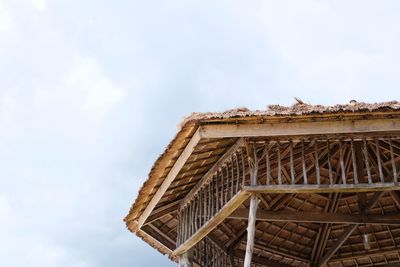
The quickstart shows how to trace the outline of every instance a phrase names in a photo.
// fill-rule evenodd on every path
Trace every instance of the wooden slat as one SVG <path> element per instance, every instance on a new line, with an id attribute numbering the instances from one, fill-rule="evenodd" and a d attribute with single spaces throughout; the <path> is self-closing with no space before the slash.
<path id="1" fill-rule="evenodd" d="M 305 154 L 305 147 L 304 140 L 302 140 L 301 143 L 301 150 L 302 148 L 301 157 L 302 164 L 303 176 L 303 182 L 304 184 L 308 184 L 307 172 Z"/>
<path id="2" fill-rule="evenodd" d="M 201 139 L 200 128 L 194 134 L 189 142 L 169 172 L 167 176 L 150 201 L 147 205 L 145 209 L 140 216 L 137 221 L 137 227 L 139 230 L 149 216 L 152 211 L 169 187 L 193 151 L 195 147 Z M 131 229 L 134 230 L 136 229 Z"/>
<path id="3" fill-rule="evenodd" d="M 293 150 L 294 150 L 293 142 L 294 141 L 290 140 L 290 145 L 289 143 L 290 149 L 289 147 L 290 151 L 290 156 L 289 154 L 290 160 L 290 172 L 291 180 L 291 184 L 295 184 L 295 178 L 296 180 L 295 175 L 296 177 L 294 166 L 294 158 L 293 154 L 294 154 Z"/>
<path id="4" fill-rule="evenodd" d="M 250 194 L 244 191 L 240 191 L 231 199 L 209 220 L 197 231 L 191 236 L 172 253 L 177 256 L 182 254 L 186 252 L 220 224 L 224 219 L 228 216 L 248 198 Z"/>
<path id="5" fill-rule="evenodd" d="M 349 120 L 331 121 L 298 122 L 254 124 L 230 124 L 204 125 L 200 127 L 202 136 L 205 138 L 250 137 L 283 136 L 319 135 L 328 134 L 345 134 L 366 133 L 395 132 L 400 131 L 400 121 L 398 118 L 390 119 L 384 119 L 363 119 Z"/>
<path id="6" fill-rule="evenodd" d="M 259 209 L 257 209 L 256 219 L 262 221 L 281 221 L 315 223 L 326 223 L 349 224 L 365 224 L 388 225 L 400 225 L 400 214 L 382 215 L 369 215 L 349 214 L 345 214 L 325 212 L 311 212 L 303 211 L 299 212 L 291 211 L 271 211 Z M 239 208 L 227 217 L 230 219 L 238 219 L 247 220 L 249 212 L 249 209 L 245 208 Z"/>
<path id="7" fill-rule="evenodd" d="M 153 211 L 151 215 L 149 216 L 144 224 L 145 225 L 153 222 L 179 209 L 179 200 L 177 201 L 175 201 L 164 206 L 159 208 L 159 209 Z"/>
<path id="8" fill-rule="evenodd" d="M 398 209 L 399 211 L 400 209 L 400 195 L 398 191 L 391 191 L 389 192 Z"/>
<path id="9" fill-rule="evenodd" d="M 378 139 L 376 139 L 375 142 L 375 151 L 377 159 L 377 165 L 379 166 L 377 166 L 379 173 L 380 180 L 383 184 L 384 180 L 384 176 L 383 173 L 381 160 L 380 153 L 380 148 Z"/>
<path id="10" fill-rule="evenodd" d="M 315 172 L 316 174 L 317 184 L 321 184 L 321 179 L 320 172 L 319 161 L 318 148 L 318 144 L 317 140 L 314 140 L 314 150 L 315 166 Z"/>
<path id="11" fill-rule="evenodd" d="M 244 145 L 244 139 L 242 138 L 238 138 L 240 139 L 236 141 L 236 143 L 231 146 L 209 170 L 192 189 L 186 196 L 182 201 L 181 204 L 183 206 L 189 202 L 193 197 L 212 177 L 224 163 L 231 158 L 234 153 L 241 147 Z"/>
<path id="12" fill-rule="evenodd" d="M 396 182 L 398 181 L 396 166 L 395 159 L 394 155 L 393 148 L 392 140 L 390 139 L 389 138 L 389 142 L 390 150 L 391 160 L 393 176 L 393 181 Z"/>

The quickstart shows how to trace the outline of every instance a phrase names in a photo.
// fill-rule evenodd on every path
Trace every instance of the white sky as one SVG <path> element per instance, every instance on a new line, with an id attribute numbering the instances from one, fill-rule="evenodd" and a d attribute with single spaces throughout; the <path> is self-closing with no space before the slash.
<path id="1" fill-rule="evenodd" d="M 45 267 L 174 266 L 168 259 L 128 232 L 122 221 L 154 161 L 173 136 L 182 117 L 194 111 L 217 111 L 244 106 L 253 109 L 263 109 L 268 104 L 292 104 L 294 95 L 313 104 L 347 103 L 351 99 L 372 102 L 399 99 L 400 69 L 400 1 L 283 1 L 144 1 L 0 0 L 0 266 L 15 267 Z"/>

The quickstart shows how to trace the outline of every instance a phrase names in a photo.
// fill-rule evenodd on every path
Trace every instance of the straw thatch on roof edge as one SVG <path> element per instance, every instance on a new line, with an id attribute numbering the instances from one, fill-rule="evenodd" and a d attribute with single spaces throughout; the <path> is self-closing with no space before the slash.
<path id="1" fill-rule="evenodd" d="M 396 101 L 388 101 L 390 102 L 374 103 L 355 102 L 350 104 L 339 104 L 332 106 L 315 105 L 295 103 L 294 105 L 288 107 L 279 105 L 268 105 L 266 110 L 258 110 L 252 111 L 246 108 L 242 108 L 232 109 L 222 112 L 193 113 L 184 119 L 182 123 L 182 127 L 191 122 L 198 122 L 201 120 L 228 119 L 238 118 L 255 117 L 287 116 L 314 115 L 349 113 L 376 112 L 381 111 L 396 110 L 400 110 L 400 102 Z"/>

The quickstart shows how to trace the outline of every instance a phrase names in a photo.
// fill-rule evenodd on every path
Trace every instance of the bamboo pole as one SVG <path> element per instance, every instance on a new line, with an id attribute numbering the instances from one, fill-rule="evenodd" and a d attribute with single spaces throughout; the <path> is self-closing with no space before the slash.
<path id="1" fill-rule="evenodd" d="M 251 197 L 250 201 L 250 205 L 248 222 L 247 233 L 247 237 L 246 252 L 244 262 L 244 267 L 251 267 L 252 256 L 254 247 L 255 226 L 256 220 L 256 215 L 258 203 L 258 201 L 257 197 L 254 193 Z M 257 185 L 258 163 L 255 145 L 253 143 L 253 156 L 252 160 L 253 166 L 252 165 L 253 171 L 252 169 L 251 184 L 253 185 Z"/>

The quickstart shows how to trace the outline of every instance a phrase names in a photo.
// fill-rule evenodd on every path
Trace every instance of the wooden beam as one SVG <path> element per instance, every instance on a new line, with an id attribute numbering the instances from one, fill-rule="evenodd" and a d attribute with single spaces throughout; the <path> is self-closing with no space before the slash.
<path id="1" fill-rule="evenodd" d="M 347 253 L 343 255 L 342 254 L 338 256 L 331 259 L 330 262 L 336 262 L 340 261 L 353 260 L 359 258 L 367 258 L 375 256 L 381 256 L 387 254 L 395 254 L 400 253 L 400 247 L 384 247 L 377 249 L 373 250 L 369 250 L 361 253 Z"/>
<path id="2" fill-rule="evenodd" d="M 400 210 L 400 195 L 398 191 L 391 191 L 389 192 L 398 209 Z"/>
<path id="3" fill-rule="evenodd" d="M 204 138 L 221 138 L 244 137 L 287 136 L 315 135 L 328 134 L 344 134 L 367 133 L 396 132 L 400 131 L 400 121 L 398 118 L 388 119 L 379 118 L 381 119 L 363 119 L 328 121 L 300 122 L 277 122 L 261 124 L 226 124 L 204 125 L 200 127 L 201 133 Z"/>
<path id="4" fill-rule="evenodd" d="M 363 150 L 362 146 L 361 141 L 351 141 L 353 146 L 354 143 L 354 150 L 351 152 L 355 152 L 355 167 L 353 161 L 353 172 L 356 177 L 358 177 L 359 182 L 364 183 L 368 183 L 368 181 L 365 176 L 364 173 L 363 154 Z M 358 201 L 358 205 L 360 213 L 365 215 L 365 206 L 367 203 L 367 193 L 365 192 L 359 192 L 358 194 L 357 192 Z"/>
<path id="5" fill-rule="evenodd" d="M 340 192 L 344 193 L 355 192 L 362 192 L 383 191 L 400 190 L 400 182 L 388 182 L 384 183 L 362 184 L 321 184 L 323 185 L 311 184 L 303 185 L 297 184 L 270 185 L 244 186 L 242 189 L 251 193 L 323 193 Z"/>
<path id="6" fill-rule="evenodd" d="M 149 217 L 147 219 L 144 224 L 145 225 L 146 225 L 164 217 L 165 216 L 179 209 L 179 200 L 172 202 L 161 207 L 153 211 Z"/>
<path id="7" fill-rule="evenodd" d="M 196 232 L 188 239 L 177 248 L 175 250 L 172 254 L 177 256 L 182 254 L 189 250 L 192 247 L 202 239 L 214 229 L 228 216 L 248 198 L 250 194 L 244 191 L 240 191 L 232 198 L 209 220 Z"/>
<path id="8" fill-rule="evenodd" d="M 273 199 L 270 204 L 270 209 L 274 211 L 279 209 L 293 197 L 293 195 L 291 194 L 280 194 Z M 237 237 L 227 242 L 228 249 L 234 249 L 246 236 L 246 232 L 247 228 L 243 228 L 239 233 L 238 231 Z M 256 229 L 258 224 L 262 222 L 263 221 L 257 221 L 256 224 Z"/>
<path id="9" fill-rule="evenodd" d="M 219 159 L 207 172 L 185 197 L 181 202 L 182 207 L 183 206 L 190 201 L 207 182 L 209 182 L 212 177 L 224 163 L 231 158 L 231 157 L 240 147 L 244 146 L 244 142 L 245 143 L 243 138 L 239 138 Z"/>
<path id="10" fill-rule="evenodd" d="M 331 247 L 330 249 L 322 258 L 318 263 L 318 266 L 322 266 L 327 263 L 330 259 L 353 232 L 357 227 L 358 226 L 356 223 L 355 225 L 351 225 L 347 227 L 347 228 Z M 377 203 L 379 199 L 384 193 L 385 192 L 376 192 L 373 196 L 368 202 L 365 208 L 365 213 L 367 214 L 372 207 Z"/>
<path id="11" fill-rule="evenodd" d="M 148 224 L 147 227 L 148 227 L 154 232 L 160 236 L 167 241 L 168 241 L 172 248 L 175 246 L 175 240 L 174 240 L 165 233 L 160 229 L 152 224 Z"/>
<path id="12" fill-rule="evenodd" d="M 199 142 L 201 138 L 200 129 L 198 129 L 194 134 L 189 142 L 178 158 L 159 188 L 158 189 L 140 216 L 137 221 L 137 229 L 140 229 L 152 211 L 169 187 L 187 160 L 190 156 L 196 146 Z M 134 231 L 136 229 L 131 229 Z"/>
<path id="13" fill-rule="evenodd" d="M 332 224 L 328 223 L 329 224 L 322 224 L 319 229 L 317 236 L 314 243 L 312 252 L 311 256 L 311 260 L 312 264 L 311 267 L 314 267 L 319 260 L 327 244 L 328 238 L 332 229 Z M 342 195 L 341 193 L 331 193 L 330 196 L 330 200 L 329 204 L 325 206 L 324 211 L 325 212 L 329 212 L 333 213 L 337 212 L 337 211 L 339 204 L 339 200 L 341 199 Z M 338 176 L 336 174 L 333 180 L 336 182 L 338 180 Z"/>
<path id="14" fill-rule="evenodd" d="M 299 212 L 293 211 L 270 211 L 266 210 L 258 209 L 256 216 L 257 220 L 264 221 L 282 221 L 314 223 L 325 223 L 348 224 L 363 224 L 386 225 L 400 225 L 400 214 L 386 215 L 370 215 L 350 214 L 346 214 L 323 212 L 307 212 L 303 211 Z M 245 208 L 239 208 L 227 217 L 230 219 L 236 219 L 247 220 L 249 212 L 249 209 Z"/>

